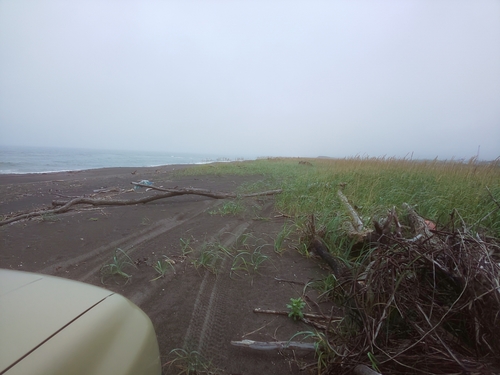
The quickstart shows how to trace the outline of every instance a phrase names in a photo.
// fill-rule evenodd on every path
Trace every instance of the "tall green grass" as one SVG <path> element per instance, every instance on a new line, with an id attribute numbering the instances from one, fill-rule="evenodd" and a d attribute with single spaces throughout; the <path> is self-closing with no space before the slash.
<path id="1" fill-rule="evenodd" d="M 345 212 L 336 194 L 341 183 L 346 187 L 342 190 L 367 224 L 375 215 L 384 215 L 386 210 L 394 206 L 399 209 L 404 201 L 414 206 L 419 214 L 442 225 L 467 225 L 469 229 L 500 237 L 500 210 L 497 202 L 500 202 L 500 159 L 487 163 L 479 163 L 473 159 L 468 163 L 449 161 L 415 161 L 404 159 L 378 158 L 314 159 L 307 159 L 313 166 L 298 164 L 301 159 L 289 158 L 276 158 L 252 161 L 210 164 L 186 169 L 181 174 L 210 174 L 259 175 L 263 178 L 257 183 L 244 187 L 246 190 L 258 188 L 283 188 L 283 193 L 276 196 L 276 205 L 279 210 L 290 215 L 300 216 L 314 213 L 322 225 L 334 228 L 340 223 Z"/>

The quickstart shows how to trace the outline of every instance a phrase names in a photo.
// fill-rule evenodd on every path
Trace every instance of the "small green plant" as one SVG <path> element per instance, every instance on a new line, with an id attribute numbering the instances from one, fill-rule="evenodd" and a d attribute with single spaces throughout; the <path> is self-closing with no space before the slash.
<path id="1" fill-rule="evenodd" d="M 286 305 L 289 310 L 288 317 L 290 317 L 294 319 L 295 320 L 299 320 L 303 319 L 304 315 L 303 314 L 303 310 L 306 305 L 305 301 L 300 297 L 295 299 L 294 298 L 290 298 L 290 304 Z"/>
<path id="2" fill-rule="evenodd" d="M 165 363 L 170 367 L 175 366 L 179 372 L 177 372 L 177 375 L 203 375 L 214 375 L 218 373 L 218 370 L 213 366 L 211 362 L 207 360 L 197 351 L 189 351 L 180 348 L 176 348 L 171 351 L 168 355 L 175 355 L 174 359 Z"/>
<path id="3" fill-rule="evenodd" d="M 175 269 L 173 265 L 176 263 L 171 259 L 166 256 L 162 256 L 164 257 L 164 259 L 158 260 L 153 266 L 154 270 L 160 275 L 149 281 L 154 281 L 164 277 L 169 268 L 171 268 L 175 275 Z"/>
<path id="4" fill-rule="evenodd" d="M 147 217 L 143 217 L 140 224 L 142 226 L 146 226 L 150 225 L 152 221 Z"/>
<path id="5" fill-rule="evenodd" d="M 268 259 L 268 256 L 264 255 L 260 250 L 261 249 L 255 249 L 250 258 L 250 265 L 253 269 L 254 271 L 258 271 L 257 270 L 262 263 Z"/>
<path id="6" fill-rule="evenodd" d="M 303 242 L 300 242 L 296 247 L 297 251 L 303 256 L 307 258 L 310 258 L 312 255 L 309 251 L 307 244 Z"/>
<path id="7" fill-rule="evenodd" d="M 240 245 L 246 249 L 248 249 L 250 245 L 251 240 L 254 240 L 256 237 L 251 233 L 244 233 L 240 236 L 239 241 Z"/>
<path id="8" fill-rule="evenodd" d="M 231 256 L 231 251 L 219 243 L 214 243 L 205 243 L 202 248 L 202 249 L 198 258 L 192 261 L 192 263 L 196 268 L 203 267 L 215 274 L 219 273 L 218 272 L 218 267 L 221 260 L 226 256 Z"/>
<path id="9" fill-rule="evenodd" d="M 378 363 L 378 362 L 375 356 L 370 352 L 368 352 L 367 355 L 371 363 L 372 367 L 376 372 L 381 373 L 381 372 L 377 365 Z"/>
<path id="10" fill-rule="evenodd" d="M 40 216 L 41 221 L 48 222 L 53 222 L 60 221 L 60 219 L 53 213 L 45 213 Z"/>
<path id="11" fill-rule="evenodd" d="M 101 267 L 101 281 L 104 285 L 104 278 L 109 277 L 118 276 L 122 277 L 126 279 L 126 283 L 130 280 L 132 276 L 124 271 L 125 267 L 129 266 L 136 267 L 131 258 L 122 249 L 118 248 L 113 252 L 113 256 L 111 262 Z"/>
<path id="12" fill-rule="evenodd" d="M 252 272 L 256 272 L 259 267 L 262 263 L 268 259 L 268 256 L 264 255 L 260 250 L 260 248 L 256 248 L 252 253 L 245 251 L 241 251 L 234 257 L 233 262 L 231 269 L 231 273 L 241 271 L 248 273 Z"/>
<path id="13" fill-rule="evenodd" d="M 262 238 L 257 237 L 252 233 L 243 233 L 238 241 L 239 245 L 237 246 L 242 247 L 246 250 L 250 252 L 250 249 L 255 248 L 260 251 L 262 248 L 270 245 Z"/>
<path id="14" fill-rule="evenodd" d="M 186 239 L 180 238 L 180 243 L 182 254 L 185 258 L 186 257 L 194 251 L 190 244 L 191 243 L 191 239 L 189 238 Z"/>
<path id="15" fill-rule="evenodd" d="M 276 253 L 281 255 L 284 251 L 284 242 L 291 233 L 292 232 L 292 228 L 285 223 L 282 229 L 277 235 L 274 242 L 274 250 Z"/>
<path id="16" fill-rule="evenodd" d="M 335 288 L 337 285 L 337 281 L 336 277 L 332 274 L 329 274 L 329 275 L 322 279 L 314 282 L 313 286 L 317 291 L 321 293 L 318 299 L 322 299 L 326 297 L 329 298 L 333 297 L 333 293 Z"/>
<path id="17" fill-rule="evenodd" d="M 195 267 L 197 270 L 199 267 L 203 267 L 207 269 L 211 272 L 215 274 L 217 271 L 215 264 L 216 260 L 218 259 L 218 255 L 215 251 L 208 249 L 202 249 L 198 258 L 198 259 L 193 260 L 192 263 Z"/>
<path id="18" fill-rule="evenodd" d="M 209 214 L 214 215 L 235 215 L 243 211 L 243 205 L 239 202 L 230 201 L 225 203 L 222 206 L 217 209 L 209 211 Z"/>
<path id="19" fill-rule="evenodd" d="M 322 373 L 323 369 L 327 368 L 329 362 L 331 358 L 335 356 L 335 352 L 331 346 L 325 334 L 320 332 L 306 331 L 301 331 L 293 335 L 289 340 L 290 343 L 293 339 L 298 336 L 302 336 L 302 340 L 307 339 L 313 339 L 314 341 L 315 352 L 317 360 L 318 373 Z"/>
<path id="20" fill-rule="evenodd" d="M 219 253 L 223 256 L 231 256 L 232 254 L 232 253 L 231 249 L 228 248 L 219 243 L 215 243 L 214 245 Z"/>
<path id="21" fill-rule="evenodd" d="M 234 257 L 233 262 L 231 268 L 231 274 L 236 273 L 236 275 L 238 271 L 241 271 L 249 273 L 249 263 L 250 253 L 245 251 L 241 251 Z"/>

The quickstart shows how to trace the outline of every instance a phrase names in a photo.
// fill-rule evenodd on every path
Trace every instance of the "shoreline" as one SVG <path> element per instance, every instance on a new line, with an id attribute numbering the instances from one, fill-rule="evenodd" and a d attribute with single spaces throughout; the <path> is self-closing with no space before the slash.
<path id="1" fill-rule="evenodd" d="M 173 153 L 169 152 L 101 150 L 43 147 L 4 147 L 0 145 L 0 175 L 8 175 L 45 174 L 73 172 L 106 168 L 159 168 L 169 165 L 176 165 L 207 164 L 219 162 L 228 162 L 249 159 L 234 155 L 230 156 L 215 154 L 191 153 Z M 254 160 L 253 156 L 248 160 Z"/>
<path id="2" fill-rule="evenodd" d="M 21 173 L 0 174 L 0 185 L 31 183 L 41 182 L 66 181 L 78 179 L 97 178 L 110 177 L 131 174 L 148 174 L 172 172 L 173 171 L 188 168 L 198 164 L 169 164 L 153 167 L 107 167 L 91 169 L 65 171 L 47 172 Z"/>
<path id="3" fill-rule="evenodd" d="M 102 189 L 130 189 L 133 181 L 149 180 L 159 185 L 171 182 L 175 172 L 188 168 L 195 164 L 182 164 L 178 165 L 167 165 L 160 167 L 145 167 L 141 168 L 127 167 L 119 167 L 92 169 L 70 172 L 59 172 L 43 174 L 26 174 L 0 175 L 0 215 L 6 215 L 10 213 L 30 211 L 43 207 L 49 206 L 53 200 L 60 196 L 84 196 L 93 194 Z"/>
<path id="4" fill-rule="evenodd" d="M 233 159 L 228 161 L 207 161 L 191 163 L 183 163 L 163 164 L 144 166 L 119 166 L 97 167 L 93 168 L 71 169 L 64 170 L 42 171 L 16 172 L 4 172 L 0 171 L 0 176 L 7 175 L 42 175 L 60 173 L 76 173 L 84 171 L 97 170 L 102 169 L 125 168 L 133 168 L 137 169 L 142 168 L 162 168 L 167 166 L 200 165 L 210 164 L 214 163 L 233 162 Z"/>

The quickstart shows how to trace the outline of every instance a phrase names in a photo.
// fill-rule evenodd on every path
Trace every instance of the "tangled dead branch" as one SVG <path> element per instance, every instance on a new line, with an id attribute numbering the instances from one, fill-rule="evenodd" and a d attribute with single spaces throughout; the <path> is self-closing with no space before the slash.
<path id="1" fill-rule="evenodd" d="M 413 373 L 417 372 L 436 373 L 469 373 L 483 370 L 497 362 L 500 349 L 500 324 L 499 247 L 497 243 L 489 243 L 465 233 L 454 233 L 440 232 L 433 235 L 434 242 L 427 238 L 420 243 L 397 239 L 372 249 L 360 263 L 352 268 L 352 278 L 339 284 L 334 293 L 335 299 L 345 307 L 346 320 L 333 331 L 345 332 L 347 326 L 356 334 L 330 335 L 335 338 L 331 343 L 337 352 L 350 354 L 333 359 L 330 364 L 331 371 L 339 371 L 349 363 L 353 365 L 366 358 L 366 353 L 372 353 L 385 373 Z"/>

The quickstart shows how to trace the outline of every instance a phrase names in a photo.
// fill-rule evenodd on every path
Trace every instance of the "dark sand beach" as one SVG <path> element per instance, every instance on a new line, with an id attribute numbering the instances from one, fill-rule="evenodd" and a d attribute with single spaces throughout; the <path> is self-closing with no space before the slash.
<path id="1" fill-rule="evenodd" d="M 172 350 L 178 348 L 198 351 L 224 374 L 298 374 L 300 366 L 315 361 L 311 354 L 296 352 L 258 351 L 232 346 L 230 341 L 246 339 L 261 341 L 289 340 L 295 332 L 314 329 L 284 316 L 253 313 L 254 308 L 285 310 L 289 301 L 302 295 L 304 284 L 327 274 L 317 260 L 303 257 L 294 249 L 289 249 L 278 255 L 274 250 L 274 240 L 287 219 L 274 210 L 274 196 L 242 199 L 244 210 L 235 215 L 213 214 L 228 201 L 195 195 L 181 195 L 139 205 L 95 207 L 79 206 L 66 213 L 23 220 L 0 227 L 0 267 L 58 276 L 101 286 L 124 295 L 143 309 L 151 319 L 155 327 L 164 364 L 173 359 Z M 260 176 L 177 176 L 175 170 L 190 167 L 173 165 L 153 168 L 113 168 L 44 174 L 0 175 L 0 213 L 4 218 L 16 213 L 51 207 L 52 200 L 83 196 L 128 199 L 156 193 L 145 189 L 132 190 L 131 181 L 150 180 L 158 186 L 173 188 L 192 187 L 232 193 L 243 183 L 259 181 Z M 254 271 L 232 270 L 234 255 L 221 261 L 217 275 L 193 264 L 200 253 L 211 246 L 221 246 L 237 254 L 237 249 L 251 253 L 258 250 L 268 258 Z M 127 253 L 136 266 L 126 266 L 125 271 L 132 276 L 126 284 L 122 277 L 102 276 L 101 268 L 110 262 L 117 248 Z M 166 256 L 172 261 L 173 267 L 163 278 L 151 281 L 158 276 L 152 265 Z M 164 374 L 179 374 L 180 369 L 165 364 Z M 306 311 L 318 312 L 318 307 L 310 303 Z M 314 300 L 318 296 L 309 288 L 307 294 Z M 328 306 L 320 305 L 323 311 L 328 311 Z"/>

